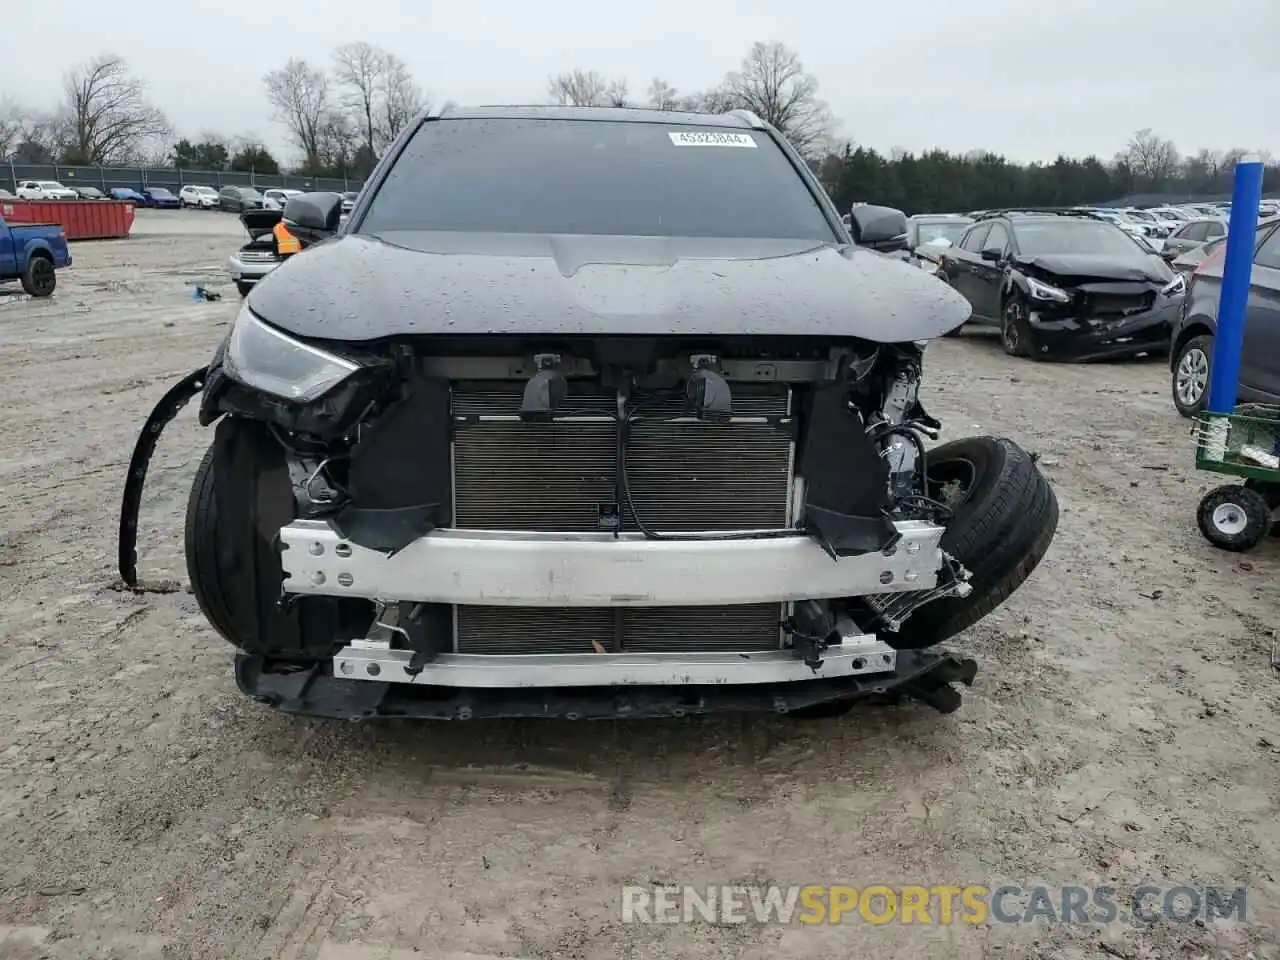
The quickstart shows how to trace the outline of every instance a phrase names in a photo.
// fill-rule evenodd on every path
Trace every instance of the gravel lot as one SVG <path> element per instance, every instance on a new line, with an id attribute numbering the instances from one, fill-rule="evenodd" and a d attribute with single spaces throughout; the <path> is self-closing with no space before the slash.
<path id="1" fill-rule="evenodd" d="M 1197 499 L 1214 481 L 1193 472 L 1187 424 L 1173 413 L 1161 362 L 1085 367 L 1009 362 L 992 339 L 970 335 L 931 346 L 926 402 L 955 435 L 1005 433 L 1039 454 L 1063 506 L 1058 540 L 1032 581 L 959 643 L 983 668 L 961 711 L 945 717 L 919 706 L 861 711 L 839 720 L 800 722 L 770 716 L 636 724 L 511 723 L 352 725 L 289 719 L 249 702 L 233 688 L 230 649 L 206 626 L 185 586 L 180 520 L 193 470 L 209 439 L 189 410 L 169 429 L 149 482 L 143 522 L 143 577 L 169 591 L 132 595 L 115 589 L 116 524 L 124 471 L 139 426 L 168 383 L 207 361 L 239 304 L 224 267 L 242 232 L 227 214 L 142 212 L 131 240 L 79 244 L 51 302 L 0 294 L 0 747 L 0 957 L 384 960 L 475 955 L 535 958 L 1123 958 L 1279 957 L 1280 677 L 1271 669 L 1280 551 L 1270 542 L 1244 558 L 1212 550 L 1194 528 Z M 1111 884 L 1124 894 L 1139 884 L 1249 887 L 1248 923 L 904 926 L 621 925 L 621 885 L 656 884 Z M 191 283 L 209 281 L 224 295 L 216 304 L 193 300 Z"/>

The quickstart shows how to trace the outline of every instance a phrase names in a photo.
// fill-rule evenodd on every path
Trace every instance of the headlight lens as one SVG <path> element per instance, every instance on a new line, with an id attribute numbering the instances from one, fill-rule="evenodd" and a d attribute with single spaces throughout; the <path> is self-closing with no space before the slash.
<path id="1" fill-rule="evenodd" d="M 1162 288 L 1161 293 L 1166 296 L 1176 296 L 1185 293 L 1186 289 L 1186 284 L 1185 277 L 1179 273 L 1175 278 Z"/>
<path id="2" fill-rule="evenodd" d="M 1063 290 L 1032 278 L 1026 278 L 1030 294 L 1034 299 L 1049 300 L 1062 303 L 1069 303 L 1072 298 L 1070 294 Z"/>
<path id="3" fill-rule="evenodd" d="M 254 316 L 246 304 L 235 321 L 223 363 L 224 368 L 230 376 L 246 385 L 278 397 L 303 403 L 316 399 L 358 370 L 360 365 L 296 340 L 268 326 Z"/>

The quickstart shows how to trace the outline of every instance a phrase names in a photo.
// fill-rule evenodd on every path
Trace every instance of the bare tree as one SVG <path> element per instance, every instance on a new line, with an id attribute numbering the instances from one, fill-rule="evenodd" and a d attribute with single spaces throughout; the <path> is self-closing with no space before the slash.
<path id="1" fill-rule="evenodd" d="M 779 41 L 755 43 L 743 62 L 741 68 L 725 77 L 724 90 L 736 106 L 750 110 L 774 126 L 803 154 L 812 154 L 825 146 L 832 126 L 832 119 L 828 106 L 817 97 L 818 85 L 816 78 L 806 72 L 798 56 Z"/>
<path id="2" fill-rule="evenodd" d="M 385 67 L 386 54 L 363 40 L 341 46 L 333 53 L 335 78 L 341 89 L 343 105 L 357 117 L 362 141 L 372 156 L 375 152 L 376 112 L 380 112 L 378 100 L 380 95 L 379 86 Z"/>
<path id="3" fill-rule="evenodd" d="M 679 103 L 679 96 L 676 88 L 660 77 L 653 77 L 647 91 L 649 105 L 655 109 L 668 111 L 677 110 Z"/>
<path id="4" fill-rule="evenodd" d="M 65 158 L 71 162 L 87 164 L 107 164 L 134 158 L 160 138 L 169 135 L 171 129 L 163 113 L 148 100 L 144 83 L 130 74 L 123 59 L 109 54 L 98 57 L 75 69 L 64 77 L 64 101 L 59 115 Z"/>
<path id="5" fill-rule="evenodd" d="M 1136 175 L 1145 179 L 1153 185 L 1159 185 L 1177 175 L 1181 162 L 1176 146 L 1172 141 L 1162 139 L 1149 128 L 1141 129 L 1132 137 L 1121 156 L 1123 160 Z"/>
<path id="6" fill-rule="evenodd" d="M 332 108 L 329 80 L 323 71 L 311 67 L 306 61 L 294 58 L 289 60 L 281 69 L 270 72 L 264 78 L 267 96 L 276 113 L 276 118 L 287 127 L 296 145 L 303 151 L 307 167 L 313 169 L 321 165 L 323 129 L 331 114 Z"/>
<path id="7" fill-rule="evenodd" d="M 709 90 L 695 93 L 680 97 L 676 100 L 674 109 L 687 112 L 718 114 L 727 112 L 743 105 L 730 91 L 723 87 L 716 87 Z"/>
<path id="8" fill-rule="evenodd" d="M 352 118 L 359 132 L 362 145 L 370 163 L 388 145 L 422 108 L 424 99 L 404 62 L 393 54 L 362 41 L 339 47 L 334 54 L 334 75 L 342 94 L 341 102 Z"/>
<path id="9" fill-rule="evenodd" d="M 0 101 L 0 159 L 7 158 L 20 141 L 24 131 L 24 111 L 15 103 L 8 100 Z"/>
<path id="10" fill-rule="evenodd" d="M 627 80 L 623 78 L 611 81 L 606 89 L 604 98 L 606 105 L 614 107 L 625 107 L 629 105 L 629 93 Z"/>
<path id="11" fill-rule="evenodd" d="M 317 154 L 318 166 L 345 174 L 357 166 L 357 156 L 367 146 L 363 141 L 364 131 L 357 128 L 349 115 L 337 109 L 330 109 L 322 118 L 318 131 Z"/>
<path id="12" fill-rule="evenodd" d="M 596 71 L 573 70 L 550 78 L 548 84 L 548 92 L 553 101 L 561 105 L 596 106 L 606 103 L 609 90 L 609 83 L 604 76 Z"/>
<path id="13" fill-rule="evenodd" d="M 399 134 L 426 106 L 425 97 L 414 81 L 405 63 L 394 54 L 385 54 L 379 88 L 381 103 L 381 113 L 378 148 L 384 147 L 396 138 Z"/>

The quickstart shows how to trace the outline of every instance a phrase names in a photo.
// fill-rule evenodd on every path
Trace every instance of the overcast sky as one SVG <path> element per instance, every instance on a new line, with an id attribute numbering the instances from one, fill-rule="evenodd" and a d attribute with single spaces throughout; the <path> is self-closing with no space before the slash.
<path id="1" fill-rule="evenodd" d="M 100 53 L 115 52 L 150 83 L 151 94 L 182 136 L 214 130 L 228 136 L 253 134 L 275 149 L 287 138 L 264 99 L 262 76 L 294 55 L 325 65 L 334 46 L 361 39 L 401 55 L 432 100 L 476 104 L 545 102 L 548 75 L 576 67 L 629 78 L 633 95 L 642 95 L 653 75 L 662 76 L 684 93 L 714 85 L 756 40 L 780 40 L 798 52 L 839 122 L 841 136 L 880 149 L 990 149 L 1020 160 L 1051 159 L 1058 153 L 1113 155 L 1137 128 L 1149 126 L 1182 149 L 1245 147 L 1280 153 L 1280 0 L 818 0 L 797 4 L 766 0 L 652 0 L 626 5 L 587 0 L 444 2 L 437 0 L 266 0 L 245 5 L 216 0 L 57 0 L 45 15 L 23 17 L 6 31 L 0 63 L 0 95 L 51 108 L 67 68 Z"/>

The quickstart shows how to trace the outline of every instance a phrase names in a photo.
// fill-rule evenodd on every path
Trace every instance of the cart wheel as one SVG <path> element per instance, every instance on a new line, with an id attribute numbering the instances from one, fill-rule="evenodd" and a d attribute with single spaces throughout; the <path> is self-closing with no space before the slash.
<path id="1" fill-rule="evenodd" d="M 1237 552 L 1246 551 L 1256 546 L 1269 532 L 1271 509 L 1265 496 L 1255 488 L 1239 485 L 1226 485 L 1211 490 L 1201 501 L 1197 517 L 1200 530 L 1209 542 L 1220 548 Z"/>

